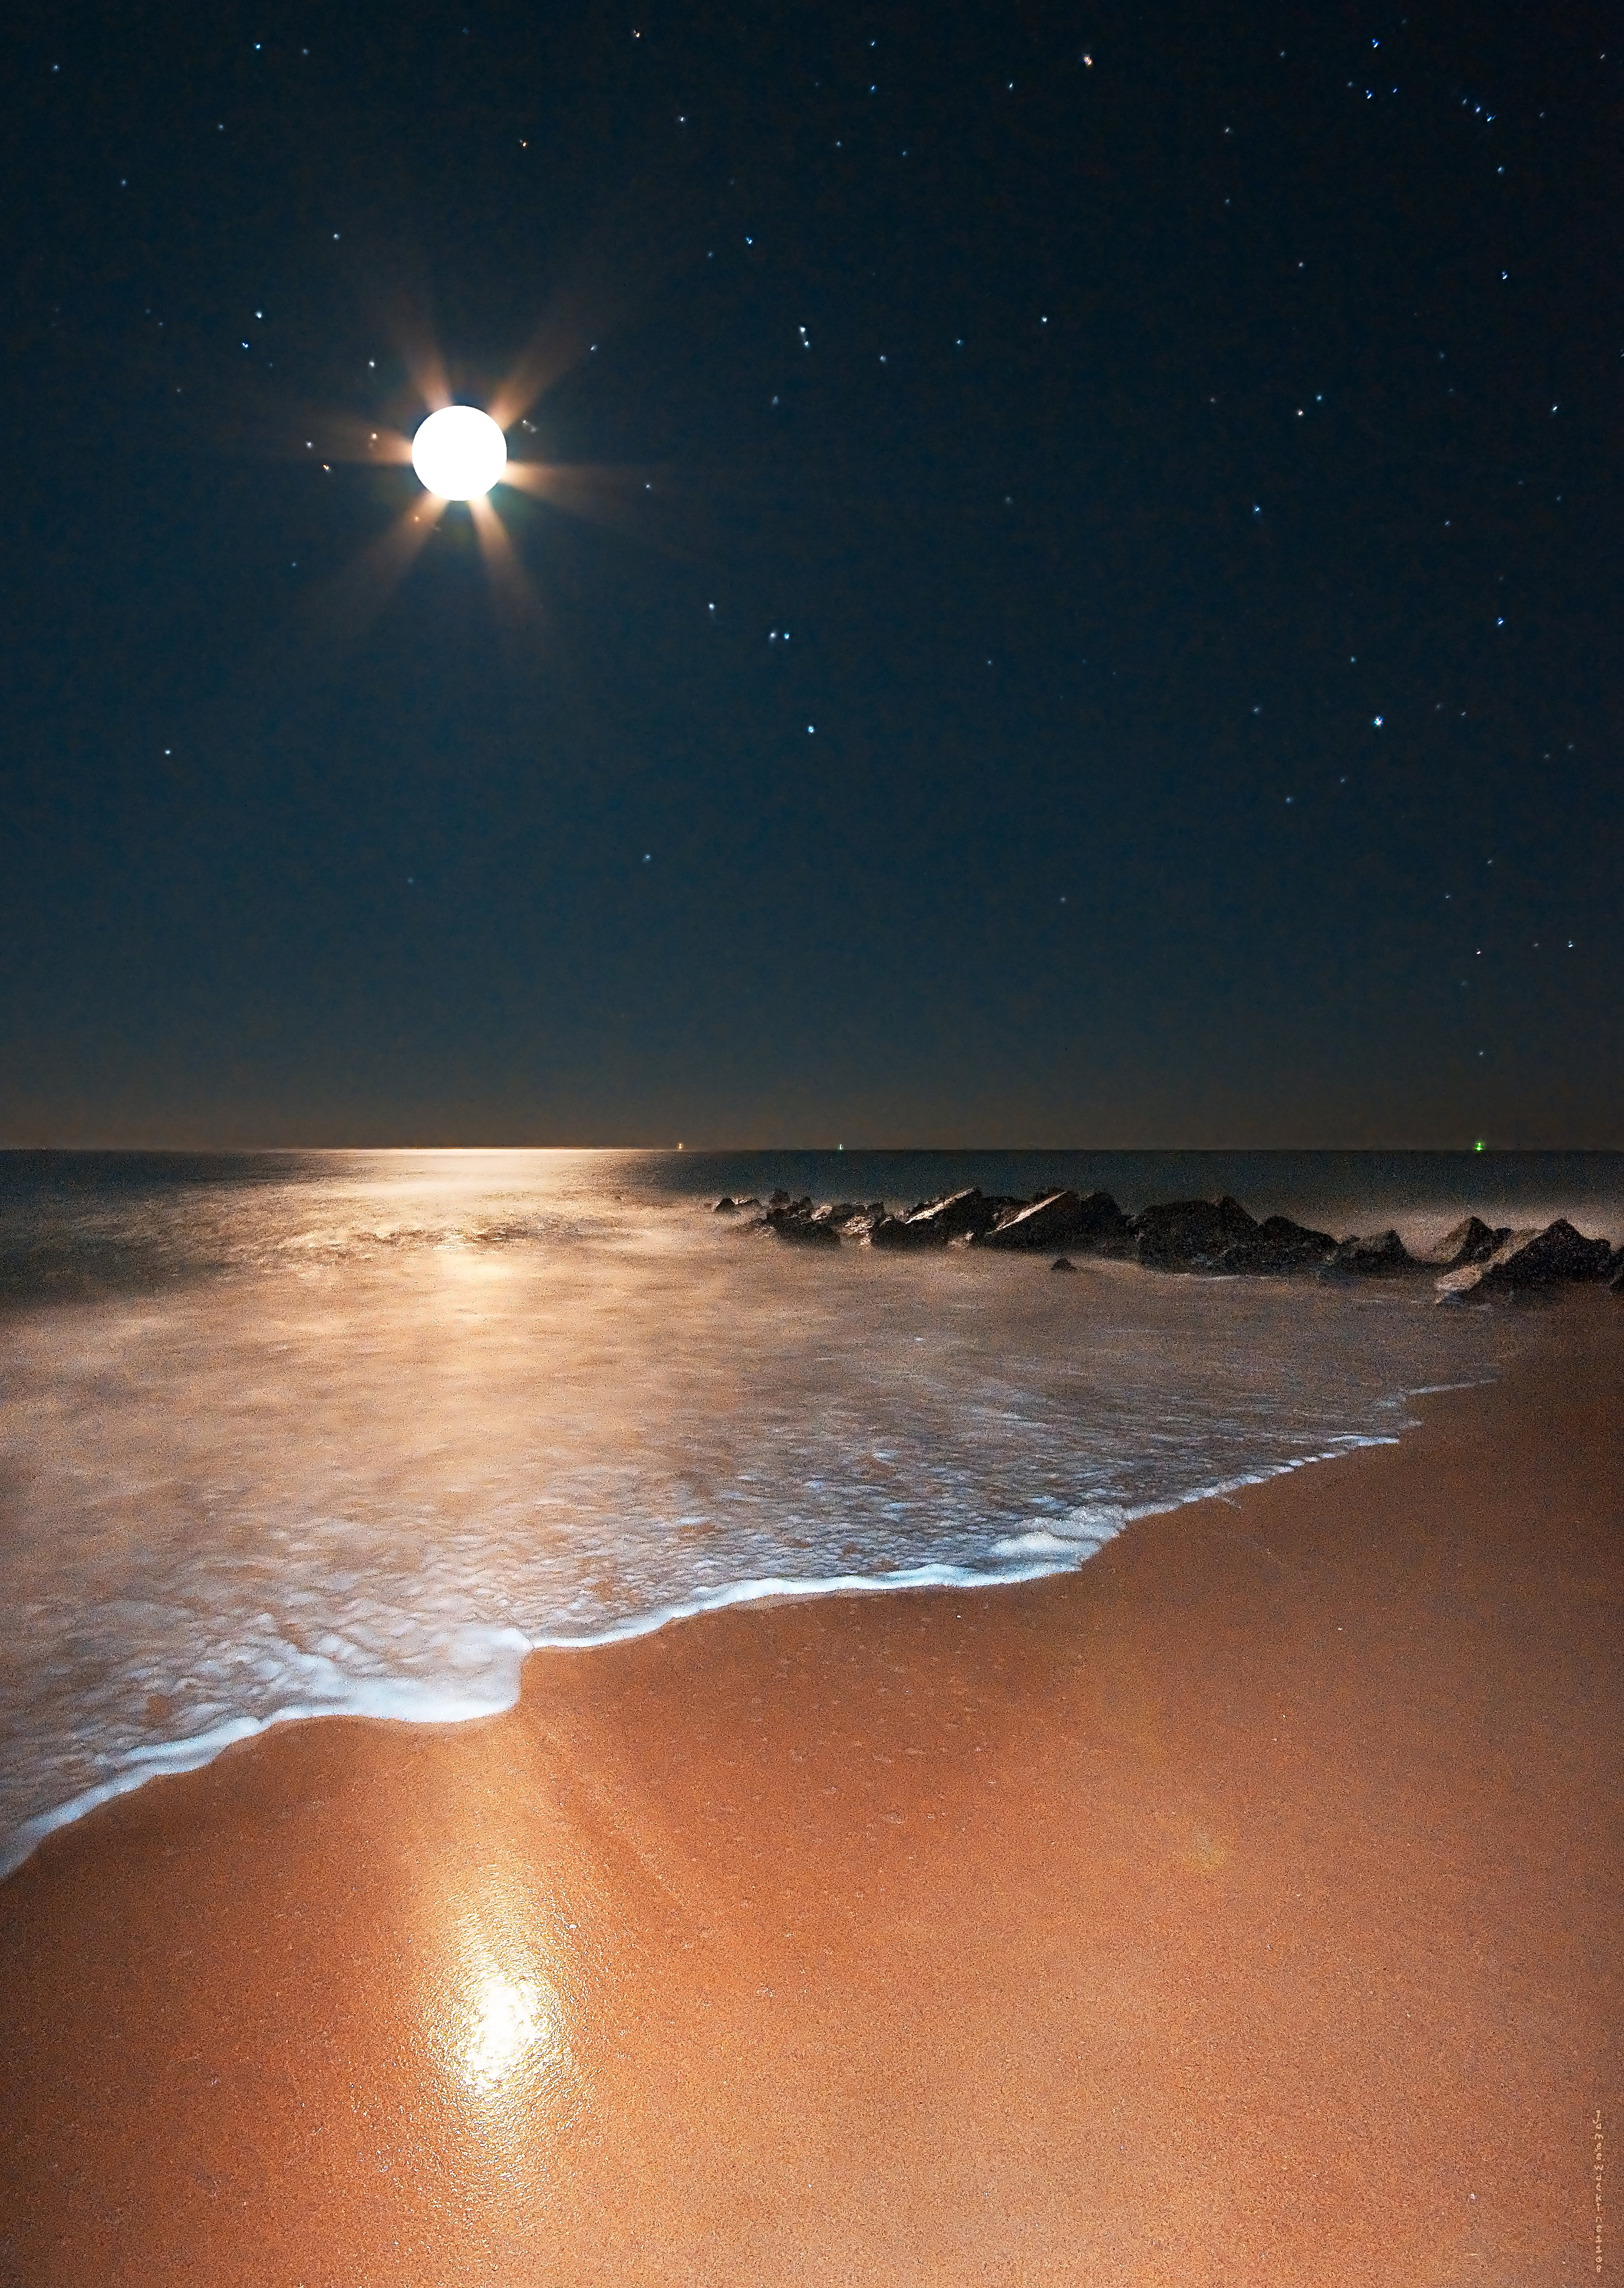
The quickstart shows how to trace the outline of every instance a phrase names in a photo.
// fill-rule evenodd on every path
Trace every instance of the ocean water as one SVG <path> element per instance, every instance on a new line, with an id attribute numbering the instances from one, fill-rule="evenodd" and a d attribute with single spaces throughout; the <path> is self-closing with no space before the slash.
<path id="1" fill-rule="evenodd" d="M 717 1194 L 791 1190 L 904 1206 L 970 1181 L 1008 1192 L 1104 1183 L 1125 1204 L 1232 1189 L 1257 1213 L 1286 1210 L 1340 1233 L 1389 1224 L 1423 1245 L 1469 1209 L 1520 1225 L 1557 1214 L 1624 1239 L 1624 1156 L 451 1152 L 251 1156 L 0 1155 L 0 1529 L 7 1624 L 0 1648 L 0 1871 L 19 1863 L 49 1828 L 157 1772 L 193 1766 L 269 1721 L 338 1711 L 442 1720 L 510 1705 L 530 1647 L 592 1644 L 744 1597 L 943 1582 L 991 1585 L 1079 1565 L 1142 1515 L 1404 1433 L 1414 1393 L 1493 1377 L 1526 1325 L 1514 1309 L 1437 1310 L 1429 1283 L 1197 1279 L 1102 1263 L 1057 1280 L 1044 1257 L 794 1250 L 710 1214 Z"/>

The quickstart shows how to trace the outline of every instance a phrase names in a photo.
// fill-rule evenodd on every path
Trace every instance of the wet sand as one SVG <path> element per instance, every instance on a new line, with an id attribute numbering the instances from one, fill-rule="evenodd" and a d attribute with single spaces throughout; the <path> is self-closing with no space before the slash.
<path id="1" fill-rule="evenodd" d="M 1595 2279 L 1594 2117 L 1619 2139 L 1624 1673 L 1624 1307 L 1592 1295 L 1543 1317 L 1522 1362 L 1498 1388 L 1428 1397 L 1406 1441 L 1138 1525 L 1076 1576 L 1010 1590 L 914 1593 L 731 1610 L 619 1648 L 531 1657 L 519 1710 L 443 1729 L 335 1720 L 290 1726 L 105 1807 L 48 1843 L 0 1889 L 0 2282 L 55 2284 L 684 2283 L 1120 2284 L 1556 2288 Z M 1624 2212 L 1604 2241 L 1602 2278 L 1624 2277 Z"/>

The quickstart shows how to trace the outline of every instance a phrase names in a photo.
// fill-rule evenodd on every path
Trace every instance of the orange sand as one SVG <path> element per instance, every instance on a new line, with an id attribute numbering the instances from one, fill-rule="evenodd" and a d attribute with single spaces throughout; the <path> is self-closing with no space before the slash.
<path id="1" fill-rule="evenodd" d="M 1426 1426 L 1397 1449 L 1371 1452 L 1138 1526 L 1076 1576 L 1014 1590 L 898 1594 L 733 1610 L 624 1647 L 531 1658 L 520 1710 L 481 1725 L 426 1729 L 344 1720 L 291 1726 L 117 1802 L 52 1840 L 0 1890 L 0 2280 L 23 2288 L 386 2283 L 1102 2284 L 1554 2288 L 1594 2280 L 1593 2117 L 1620 2136 L 1620 1774 L 1624 1772 L 1624 1307 L 1588 1296 L 1542 1320 L 1525 1361 L 1500 1388 L 1422 1401 Z M 1624 2277 L 1624 2207 L 1604 2242 L 1602 2277 Z"/>

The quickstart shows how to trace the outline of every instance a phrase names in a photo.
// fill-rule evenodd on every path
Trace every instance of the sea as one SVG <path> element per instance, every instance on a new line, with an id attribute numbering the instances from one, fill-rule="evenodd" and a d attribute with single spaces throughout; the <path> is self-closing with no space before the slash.
<path id="1" fill-rule="evenodd" d="M 1340 1235 L 1393 1227 L 1424 1249 L 1469 1211 L 1520 1227 L 1559 1215 L 1624 1241 L 1624 1155 L 469 1150 L 192 1156 L 129 1153 L 0 1153 L 0 1873 L 18 1865 L 48 1831 L 152 1776 L 193 1767 L 270 1723 L 340 1712 L 418 1722 L 475 1718 L 511 1705 L 532 1647 L 592 1647 L 744 1600 L 947 1584 L 985 1588 L 1080 1566 L 1143 1517 L 1405 1434 L 1418 1394 L 1496 1378 L 1535 1323 L 1517 1307 L 1437 1308 L 1430 1282 L 1190 1277 L 1079 1258 L 1079 1276 L 1055 1277 L 1047 1256 L 793 1248 L 712 1212 L 718 1196 L 790 1193 L 905 1208 L 970 1183 L 1003 1194 L 1104 1187 L 1125 1206 L 1232 1192 L 1258 1215 L 1281 1211 Z"/>

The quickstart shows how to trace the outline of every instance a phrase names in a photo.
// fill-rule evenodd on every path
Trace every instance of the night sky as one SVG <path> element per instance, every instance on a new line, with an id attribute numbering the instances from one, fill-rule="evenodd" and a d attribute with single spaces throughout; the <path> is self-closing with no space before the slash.
<path id="1" fill-rule="evenodd" d="M 1624 1145 L 1620 576 L 1624 28 L 1601 7 L 625 7 L 518 6 L 25 8 L 6 33 L 9 330 L 0 887 L 0 1142 L 435 1144 Z M 491 495 L 511 548 L 489 562 L 467 508 L 450 507 L 393 588 L 402 519 L 428 497 L 389 450 L 421 420 L 437 362 L 458 401 L 537 390 L 508 441 L 543 487 Z"/>

